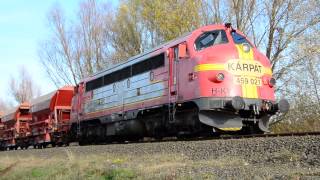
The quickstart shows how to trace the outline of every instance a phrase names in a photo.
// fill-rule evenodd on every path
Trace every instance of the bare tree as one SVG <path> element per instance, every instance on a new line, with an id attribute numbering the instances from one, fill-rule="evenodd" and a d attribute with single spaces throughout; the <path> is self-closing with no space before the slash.
<path id="1" fill-rule="evenodd" d="M 58 7 L 54 7 L 50 12 L 49 18 L 50 26 L 53 32 L 52 38 L 48 40 L 41 44 L 39 51 L 40 61 L 47 72 L 52 81 L 58 86 L 65 84 L 75 84 L 78 80 L 81 73 L 76 70 L 74 61 L 79 61 L 79 56 L 74 56 L 72 47 L 71 43 L 72 33 L 68 31 L 65 23 L 65 19 L 62 10 Z"/>
<path id="2" fill-rule="evenodd" d="M 227 18 L 225 17 L 223 12 L 227 12 L 226 7 L 226 1 L 214 0 L 203 0 L 201 6 L 200 14 L 201 14 L 202 21 L 202 25 L 206 25 L 219 23 L 223 23 L 227 21 L 227 20 L 223 18 Z"/>
<path id="3" fill-rule="evenodd" d="M 286 55 L 290 55 L 290 50 L 288 50 L 291 44 L 293 44 L 301 36 L 311 28 L 319 24 L 320 20 L 320 14 L 319 7 L 317 7 L 318 1 L 312 0 L 275 0 L 270 3 L 270 1 L 265 1 L 265 6 L 268 19 L 267 33 L 266 34 L 267 38 L 265 42 L 267 42 L 266 47 L 266 56 L 271 60 L 272 64 L 272 69 L 275 73 L 275 78 L 280 79 L 288 71 L 298 63 L 294 61 L 288 62 L 285 64 L 280 64 Z"/>
<path id="4" fill-rule="evenodd" d="M 56 86 L 60 86 L 68 84 L 76 84 L 83 78 L 96 72 L 101 70 L 107 66 L 109 56 L 107 38 L 108 24 L 105 17 L 107 16 L 105 6 L 98 5 L 95 0 L 88 0 L 80 4 L 77 19 L 72 23 L 67 19 L 65 17 L 62 9 L 56 4 L 51 10 L 48 15 L 48 20 L 52 32 L 52 36 L 41 44 L 39 48 L 39 53 L 40 61 L 46 70 L 48 75 L 55 84 Z"/>
<path id="5" fill-rule="evenodd" d="M 314 40 L 320 38 L 320 31 L 314 29 L 312 34 L 313 36 L 306 35 L 299 38 L 299 43 L 296 44 L 296 50 L 294 54 L 297 59 L 301 62 L 295 67 L 296 73 L 290 73 L 293 80 L 289 81 L 289 85 L 294 79 L 295 83 L 291 86 L 296 86 L 296 88 L 290 87 L 296 92 L 293 94 L 298 94 L 307 96 L 311 99 L 310 103 L 314 105 L 317 104 L 320 108 L 320 42 Z"/>
<path id="6" fill-rule="evenodd" d="M 78 68 L 81 72 L 81 77 L 89 75 L 101 70 L 107 66 L 109 55 L 109 46 L 107 37 L 107 33 L 109 29 L 109 24 L 108 20 L 110 15 L 106 8 L 109 5 L 99 4 L 94 0 L 88 0 L 88 1 L 80 3 L 80 9 L 78 13 L 79 21 L 75 27 L 76 39 L 74 39 L 77 55 L 80 56 L 80 65 Z"/>
<path id="7" fill-rule="evenodd" d="M 31 76 L 28 72 L 24 67 L 21 67 L 19 71 L 19 75 L 17 78 L 11 77 L 9 84 L 9 92 L 13 98 L 14 98 L 17 103 L 29 102 L 31 99 L 36 97 L 40 95 L 40 90 L 38 86 L 34 83 Z"/>
<path id="8" fill-rule="evenodd" d="M 292 69 L 285 77 L 285 86 L 280 86 L 281 93 L 284 93 L 291 101 L 291 111 L 285 116 L 278 120 L 284 120 L 275 126 L 275 130 L 284 132 L 293 131 L 319 131 L 320 107 L 320 45 L 319 41 L 314 40 L 320 38 L 320 32 L 318 27 L 314 27 L 309 29 L 307 33 L 299 37 L 299 41 L 293 47 L 295 50 L 292 55 L 293 61 L 299 62 Z"/>
<path id="9" fill-rule="evenodd" d="M 156 0 L 152 1 L 146 0 L 127 0 L 121 2 L 113 18 L 113 22 L 109 34 L 110 42 L 113 48 L 113 55 L 119 60 L 124 60 L 130 57 L 138 54 L 146 50 L 154 47 L 162 43 L 173 39 L 187 32 L 189 32 L 195 29 L 201 25 L 201 15 L 199 14 L 201 7 L 202 1 L 198 0 L 166 0 L 168 1 Z"/>
<path id="10" fill-rule="evenodd" d="M 157 45 L 162 42 L 172 39 L 184 33 L 192 30 L 200 26 L 201 18 L 198 12 L 201 6 L 201 0 L 178 0 L 162 1 L 158 0 L 152 1 L 143 0 L 121 1 L 118 8 L 114 10 L 106 4 L 96 2 L 95 0 L 86 0 L 80 4 L 76 19 L 71 22 L 64 15 L 60 7 L 56 4 L 49 13 L 48 18 L 52 33 L 51 37 L 42 43 L 39 49 L 39 54 L 40 60 L 52 81 L 58 86 L 69 84 L 77 84 L 79 80 L 105 68 L 111 63 L 117 63 L 142 52 Z"/>

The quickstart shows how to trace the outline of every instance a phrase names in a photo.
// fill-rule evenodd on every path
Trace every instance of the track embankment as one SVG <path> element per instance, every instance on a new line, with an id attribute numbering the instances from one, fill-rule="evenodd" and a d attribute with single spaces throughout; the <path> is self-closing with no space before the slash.
<path id="1" fill-rule="evenodd" d="M 82 159 L 90 160 L 97 164 L 102 163 L 104 168 L 110 169 L 117 168 L 134 171 L 134 177 L 149 178 L 185 177 L 210 179 L 220 177 L 271 178 L 292 178 L 307 177 L 320 178 L 320 136 L 309 135 L 304 136 L 256 137 L 237 139 L 226 139 L 191 141 L 175 141 L 143 143 L 117 144 L 82 146 L 75 146 L 55 148 L 8 151 L 0 152 L 0 160 L 4 162 L 11 159 L 11 163 L 36 160 L 40 162 L 50 161 L 59 159 L 66 164 L 76 160 L 81 165 L 75 166 L 81 169 Z M 79 170 L 80 176 L 85 177 L 82 171 Z M 10 172 L 16 171 L 11 168 Z M 14 168 L 18 169 L 19 164 Z M 103 173 L 96 176 L 104 175 Z M 10 166 L 9 161 L 7 166 Z"/>

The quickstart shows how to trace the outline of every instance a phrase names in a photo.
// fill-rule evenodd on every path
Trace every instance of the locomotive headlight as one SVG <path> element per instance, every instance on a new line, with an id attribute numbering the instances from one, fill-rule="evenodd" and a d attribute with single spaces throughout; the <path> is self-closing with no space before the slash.
<path id="1" fill-rule="evenodd" d="M 276 84 L 276 82 L 275 78 L 271 78 L 269 81 L 269 86 L 272 87 Z"/>
<path id="2" fill-rule="evenodd" d="M 243 51 L 247 53 L 248 52 L 250 51 L 250 45 L 247 43 L 243 43 L 242 47 L 243 45 Z"/>
<path id="3" fill-rule="evenodd" d="M 216 79 L 218 82 L 222 82 L 223 81 L 225 77 L 223 73 L 219 73 L 216 75 Z"/>

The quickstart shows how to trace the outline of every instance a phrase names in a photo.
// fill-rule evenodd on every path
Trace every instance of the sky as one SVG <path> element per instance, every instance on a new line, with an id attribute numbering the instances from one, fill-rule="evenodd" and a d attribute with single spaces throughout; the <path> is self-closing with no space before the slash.
<path id="1" fill-rule="evenodd" d="M 78 8 L 80 0 L 7 0 L 0 0 L 0 73 L 1 77 L 0 82 L 0 98 L 9 101 L 13 100 L 8 99 L 9 93 L 8 86 L 10 77 L 17 77 L 17 72 L 21 66 L 25 66 L 26 68 L 32 76 L 35 83 L 39 85 L 42 94 L 48 93 L 54 90 L 55 88 L 54 84 L 50 82 L 50 80 L 41 66 L 37 52 L 38 51 L 40 42 L 47 39 L 49 34 L 47 15 L 50 9 L 57 3 L 63 8 L 66 16 L 70 17 L 74 16 Z"/>

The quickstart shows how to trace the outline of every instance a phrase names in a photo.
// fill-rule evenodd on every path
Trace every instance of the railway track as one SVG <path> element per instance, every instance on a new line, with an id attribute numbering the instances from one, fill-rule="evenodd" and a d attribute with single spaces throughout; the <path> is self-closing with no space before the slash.
<path id="1" fill-rule="evenodd" d="M 133 144 L 154 143 L 174 142 L 185 141 L 198 141 L 219 140 L 240 139 L 261 138 L 282 137 L 287 137 L 312 136 L 319 136 L 320 132 L 294 132 L 292 133 L 275 133 L 261 134 L 241 135 L 224 135 L 208 137 L 192 137 L 186 138 L 168 137 L 161 139 L 162 140 L 151 138 L 144 138 L 143 140 L 137 141 L 117 141 L 110 143 L 91 144 L 83 145 L 86 146 L 102 145 L 123 144 Z M 77 143 L 72 143 L 72 146 L 81 146 Z M 51 149 L 51 146 L 47 147 Z"/>
<path id="2" fill-rule="evenodd" d="M 288 137 L 293 136 L 291 137 L 306 136 L 319 136 L 320 134 L 320 132 L 294 132 L 290 133 L 275 133 L 261 134 L 241 135 L 223 135 L 212 137 L 202 137 L 190 138 L 186 138 L 168 137 L 161 140 L 151 139 L 145 139 L 142 141 L 128 141 L 119 143 L 119 142 L 113 144 L 120 144 L 139 143 L 154 143 L 165 142 L 184 141 L 199 141 L 214 140 L 218 140 L 237 139 L 244 139 L 262 137 L 260 138 L 280 137 Z"/>
<path id="3" fill-rule="evenodd" d="M 294 136 L 307 136 L 311 135 L 315 136 L 316 135 L 320 135 L 320 132 L 295 132 L 291 133 L 278 133 L 272 134 L 274 133 L 260 134 L 244 135 L 239 135 L 233 136 L 227 137 L 229 136 L 224 137 L 220 137 L 220 138 L 225 139 L 232 139 L 243 138 L 247 138 L 264 137 L 277 137 Z"/>

